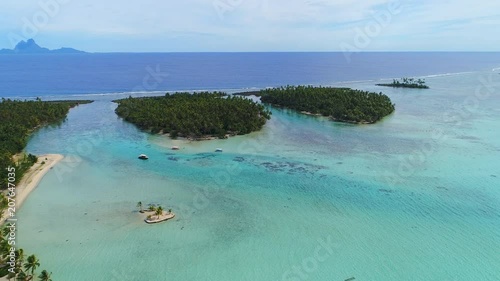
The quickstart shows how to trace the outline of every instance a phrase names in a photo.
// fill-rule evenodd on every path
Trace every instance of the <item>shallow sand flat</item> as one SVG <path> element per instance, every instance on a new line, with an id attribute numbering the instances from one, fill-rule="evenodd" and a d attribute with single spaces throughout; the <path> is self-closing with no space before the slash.
<path id="1" fill-rule="evenodd" d="M 144 213 L 140 213 L 143 215 L 143 219 L 146 223 L 151 224 L 159 223 L 164 222 L 168 220 L 172 219 L 176 216 L 175 215 L 174 213 L 169 213 L 164 211 L 160 217 L 158 219 L 157 216 L 153 213 L 155 212 L 147 211 L 142 212 Z M 151 215 L 153 219 L 149 220 L 148 221 L 148 216 Z"/>
<path id="2" fill-rule="evenodd" d="M 16 209 L 19 209 L 30 193 L 37 187 L 39 183 L 46 173 L 60 161 L 65 157 L 59 154 L 46 154 L 38 156 L 38 160 L 27 172 L 23 177 L 16 187 Z M 7 217 L 7 210 L 2 214 L 2 218 L 0 220 L 0 224 L 4 223 Z M 45 162 L 44 165 L 40 163 Z"/>

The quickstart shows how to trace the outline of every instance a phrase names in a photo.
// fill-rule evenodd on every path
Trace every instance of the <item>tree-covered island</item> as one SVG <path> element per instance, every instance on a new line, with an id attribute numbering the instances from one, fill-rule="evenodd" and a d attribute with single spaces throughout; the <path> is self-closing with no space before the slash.
<path id="1" fill-rule="evenodd" d="M 400 79 L 402 80 L 393 79 L 393 83 L 377 84 L 375 85 L 380 86 L 399 88 L 408 88 L 425 89 L 429 89 L 429 86 L 426 85 L 424 79 L 404 78 Z"/>
<path id="2" fill-rule="evenodd" d="M 352 123 L 375 123 L 395 110 L 394 105 L 389 98 L 384 94 L 344 88 L 301 86 L 289 86 L 285 87 L 261 90 L 260 92 L 247 92 L 236 95 L 253 95 L 260 96 L 262 102 L 276 106 L 283 107 L 314 115 L 320 115 L 328 117 L 336 121 Z"/>
<path id="3" fill-rule="evenodd" d="M 230 135 L 244 135 L 261 129 L 270 118 L 270 112 L 262 105 L 246 98 L 228 95 L 221 92 L 204 92 L 200 93 L 175 93 L 157 97 L 129 98 L 114 101 L 119 104 L 115 112 L 126 121 L 134 124 L 141 129 L 154 133 L 160 133 L 169 134 L 171 138 L 183 137 L 196 140 L 207 139 L 213 137 L 224 138 Z"/>

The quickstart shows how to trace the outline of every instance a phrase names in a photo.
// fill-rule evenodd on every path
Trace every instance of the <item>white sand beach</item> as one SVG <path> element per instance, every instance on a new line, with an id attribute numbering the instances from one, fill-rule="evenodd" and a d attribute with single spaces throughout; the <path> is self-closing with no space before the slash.
<path id="1" fill-rule="evenodd" d="M 63 155 L 55 154 L 47 154 L 38 156 L 38 160 L 25 174 L 21 180 L 16 187 L 16 209 L 19 209 L 30 193 L 37 187 L 39 183 L 46 173 L 60 161 L 65 157 Z M 4 223 L 7 217 L 6 211 L 5 210 L 0 220 L 0 224 Z"/>
<path id="2" fill-rule="evenodd" d="M 175 214 L 171 212 L 167 212 L 163 211 L 161 215 L 159 217 L 155 215 L 155 212 L 153 211 L 145 210 L 143 214 L 142 212 L 141 214 L 145 222 L 149 224 L 153 224 L 163 222 L 174 218 L 175 216 Z M 151 218 L 148 218 L 148 216 L 151 216 Z"/>

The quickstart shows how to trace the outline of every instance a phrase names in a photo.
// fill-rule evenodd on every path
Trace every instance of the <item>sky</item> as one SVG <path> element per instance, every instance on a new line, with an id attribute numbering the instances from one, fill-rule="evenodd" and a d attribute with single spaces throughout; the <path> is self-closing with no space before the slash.
<path id="1" fill-rule="evenodd" d="M 186 0 L 179 1 L 157 0 L 124 1 L 112 0 L 0 0 L 0 48 L 13 48 L 18 41 L 33 38 L 39 45 L 52 49 L 63 47 L 71 47 L 91 52 L 211 52 L 282 51 L 500 51 L 500 0 L 444 0 L 440 1 L 422 0 L 393 1 L 377 0 Z"/>

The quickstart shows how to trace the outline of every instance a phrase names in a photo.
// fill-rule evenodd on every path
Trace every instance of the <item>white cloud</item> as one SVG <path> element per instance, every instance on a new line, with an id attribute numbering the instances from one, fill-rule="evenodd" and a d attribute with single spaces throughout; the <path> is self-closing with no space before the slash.
<path id="1" fill-rule="evenodd" d="M 98 37 L 101 41 L 95 42 L 96 50 L 107 46 L 103 38 L 118 39 L 124 42 L 150 38 L 149 42 L 157 41 L 159 50 L 172 45 L 181 45 L 184 39 L 186 50 L 212 50 L 213 46 L 222 47 L 221 51 L 234 50 L 338 50 L 339 42 L 350 42 L 353 38 L 355 28 L 363 28 L 373 20 L 373 15 L 387 10 L 387 0 L 221 0 L 195 0 L 175 1 L 146 0 L 138 1 L 65 0 L 67 4 L 61 4 L 57 13 L 50 17 L 49 22 L 40 29 L 39 36 L 58 37 L 68 34 L 81 35 L 87 38 Z M 421 1 L 410 0 L 403 2 L 403 11 L 392 19 L 390 25 L 383 28 L 382 32 L 374 38 L 367 50 L 382 48 L 395 50 L 412 47 L 418 50 L 422 46 L 432 49 L 433 44 L 440 47 L 447 45 L 455 47 L 459 44 L 457 37 L 459 33 L 468 33 L 475 38 L 482 34 L 494 37 L 486 33 L 494 31 L 499 22 L 500 1 L 479 0 L 472 6 L 468 0 L 443 1 L 439 2 L 427 0 Z M 0 17 L 1 29 L 5 31 L 20 31 L 24 25 L 23 19 L 32 20 L 34 15 L 42 10 L 38 0 L 1 0 L 0 5 Z M 489 38 L 488 45 L 495 41 L 498 45 L 500 39 Z M 438 40 L 434 37 L 442 38 L 437 42 L 427 42 L 421 44 L 423 40 Z M 165 45 L 166 40 L 178 40 L 173 44 Z M 44 3 L 64 0 L 40 0 Z M 137 47 L 141 44 L 130 44 Z M 215 40 L 223 41 L 215 44 Z"/>

